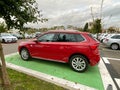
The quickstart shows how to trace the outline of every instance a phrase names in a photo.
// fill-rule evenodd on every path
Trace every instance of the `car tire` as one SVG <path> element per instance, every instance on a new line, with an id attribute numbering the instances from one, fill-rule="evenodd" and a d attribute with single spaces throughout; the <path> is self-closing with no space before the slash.
<path id="1" fill-rule="evenodd" d="M 30 56 L 29 52 L 27 48 L 22 48 L 20 51 L 20 55 L 22 59 L 26 61 L 29 60 Z"/>
<path id="2" fill-rule="evenodd" d="M 103 43 L 103 39 L 102 38 L 101 43 Z"/>
<path id="3" fill-rule="evenodd" d="M 5 41 L 6 40 L 2 39 L 2 43 L 5 43 Z"/>
<path id="4" fill-rule="evenodd" d="M 75 55 L 71 57 L 70 60 L 70 65 L 73 70 L 78 72 L 82 72 L 86 71 L 88 67 L 88 63 L 86 58 L 82 55 Z"/>
<path id="5" fill-rule="evenodd" d="M 119 49 L 119 45 L 115 43 L 113 44 L 111 44 L 111 48 L 112 50 L 116 50 Z"/>

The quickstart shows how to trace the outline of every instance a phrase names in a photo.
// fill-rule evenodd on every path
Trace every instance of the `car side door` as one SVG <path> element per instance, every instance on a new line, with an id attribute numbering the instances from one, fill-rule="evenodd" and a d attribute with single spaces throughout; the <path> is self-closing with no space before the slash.
<path id="1" fill-rule="evenodd" d="M 34 51 L 36 54 L 35 53 L 33 57 L 41 58 L 45 59 L 49 59 L 52 53 L 51 49 L 52 51 L 52 42 L 54 38 L 55 34 L 53 33 L 47 33 L 45 34 L 44 34 L 41 36 L 37 38 L 37 42 L 36 43 L 33 47 L 35 50 Z"/>

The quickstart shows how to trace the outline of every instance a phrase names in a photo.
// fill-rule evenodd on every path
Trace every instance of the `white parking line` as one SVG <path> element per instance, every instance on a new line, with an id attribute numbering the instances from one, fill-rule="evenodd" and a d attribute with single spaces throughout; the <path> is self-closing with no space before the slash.
<path id="1" fill-rule="evenodd" d="M 120 88 L 120 79 L 116 78 L 114 78 L 119 88 Z"/>
<path id="2" fill-rule="evenodd" d="M 102 57 L 104 61 L 106 64 L 110 64 L 110 63 L 106 57 Z"/>
<path id="3" fill-rule="evenodd" d="M 112 85 L 113 89 L 113 90 L 117 90 L 117 89 L 108 71 L 104 63 L 101 58 L 99 65 L 98 63 L 98 65 L 100 72 L 103 83 L 104 87 L 105 90 L 107 89 L 108 85 Z M 103 58 L 103 60 L 105 59 L 106 62 L 107 60 L 107 59 L 108 58 Z M 108 63 L 109 62 L 107 62 L 107 63 Z"/>
<path id="4" fill-rule="evenodd" d="M 114 58 L 104 57 L 111 60 L 116 60 L 120 61 L 120 59 L 116 58 Z"/>

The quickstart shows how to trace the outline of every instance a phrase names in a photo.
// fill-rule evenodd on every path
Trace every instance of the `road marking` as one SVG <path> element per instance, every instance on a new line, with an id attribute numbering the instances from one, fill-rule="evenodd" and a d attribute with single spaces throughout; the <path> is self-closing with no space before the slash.
<path id="1" fill-rule="evenodd" d="M 98 65 L 101 76 L 103 82 L 104 88 L 106 90 L 108 86 L 108 85 L 112 85 L 113 89 L 113 90 L 117 90 L 117 89 L 114 82 L 111 77 L 103 61 L 105 59 L 106 62 L 107 60 L 107 58 L 103 58 L 103 60 L 101 59 Z M 108 62 L 107 61 L 107 63 L 108 63 Z"/>
<path id="2" fill-rule="evenodd" d="M 106 57 L 102 57 L 104 61 L 106 64 L 110 64 L 110 63 Z"/>
<path id="3" fill-rule="evenodd" d="M 116 78 L 114 78 L 119 88 L 120 88 L 120 79 Z"/>
<path id="4" fill-rule="evenodd" d="M 103 49 L 105 48 L 101 49 L 100 48 L 100 52 L 101 50 L 106 51 L 116 52 L 120 52 L 119 50 L 115 50 L 109 49 L 111 50 L 107 49 Z"/>
<path id="5" fill-rule="evenodd" d="M 120 59 L 116 58 L 114 58 L 104 57 L 102 58 L 106 58 L 112 60 L 116 60 L 120 61 Z"/>

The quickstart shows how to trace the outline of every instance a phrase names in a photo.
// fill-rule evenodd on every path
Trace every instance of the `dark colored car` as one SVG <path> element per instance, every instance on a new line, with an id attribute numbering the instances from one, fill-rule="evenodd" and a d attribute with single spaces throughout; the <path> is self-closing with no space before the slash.
<path id="1" fill-rule="evenodd" d="M 85 32 L 81 32 L 74 30 L 58 30 L 56 31 L 49 31 L 39 36 L 36 40 L 32 40 L 27 42 L 24 42 L 20 43 L 18 49 L 22 59 L 27 60 L 31 57 L 34 58 L 39 58 L 41 59 L 55 61 L 60 62 L 69 63 L 73 70 L 80 72 L 82 72 L 86 70 L 89 63 L 92 66 L 96 65 L 99 62 L 100 58 L 99 52 L 98 50 L 99 42 L 98 42 L 93 38 L 92 38 L 90 34 Z"/>

